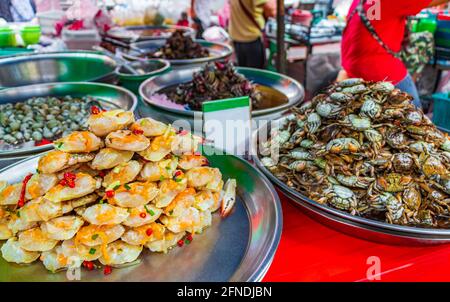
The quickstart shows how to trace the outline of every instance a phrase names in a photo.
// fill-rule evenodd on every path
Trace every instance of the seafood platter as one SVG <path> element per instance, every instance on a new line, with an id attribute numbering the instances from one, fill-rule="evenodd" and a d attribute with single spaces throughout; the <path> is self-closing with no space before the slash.
<path id="1" fill-rule="evenodd" d="M 254 159 L 257 165 L 284 193 L 318 219 L 352 235 L 384 242 L 416 244 L 450 242 L 450 136 L 436 128 L 426 115 L 412 105 L 412 97 L 396 88 L 390 82 L 366 82 L 361 79 L 348 79 L 333 85 L 310 101 L 293 110 L 292 114 L 279 120 L 271 126 L 269 140 L 259 142 L 259 154 Z"/>
<path id="2" fill-rule="evenodd" d="M 234 67 L 232 63 L 213 62 L 208 64 L 203 67 L 183 70 L 175 70 L 167 74 L 149 79 L 140 86 L 140 95 L 144 101 L 151 105 L 152 109 L 164 112 L 173 120 L 187 117 L 192 119 L 195 114 L 201 114 L 201 106 L 204 101 L 209 101 L 244 96 L 250 96 L 252 105 L 252 113 L 253 117 L 267 118 L 271 114 L 276 113 L 279 117 L 283 113 L 303 100 L 304 94 L 302 86 L 294 80 L 284 75 L 264 70 L 240 67 Z"/>
<path id="3" fill-rule="evenodd" d="M 134 42 L 150 40 L 157 40 L 166 39 L 170 37 L 174 32 L 178 31 L 185 36 L 195 37 L 195 32 L 192 28 L 188 27 L 172 25 L 162 25 L 160 26 L 138 26 L 116 27 L 113 28 L 108 31 L 107 36 L 116 39 L 126 42 Z"/>
<path id="4" fill-rule="evenodd" d="M 118 109 L 134 110 L 137 105 L 137 97 L 125 89 L 107 84 L 74 82 L 76 83 L 62 83 L 40 84 L 0 90 L 0 97 L 2 101 L 0 105 L 0 160 L 17 156 L 30 155 L 53 148 L 51 143 L 74 130 L 84 130 L 88 127 L 86 123 L 90 113 L 90 108 L 95 105 L 103 110 Z"/>
<path id="5" fill-rule="evenodd" d="M 123 57 L 129 60 L 164 59 L 169 61 L 173 69 L 182 69 L 202 66 L 209 62 L 222 61 L 230 57 L 233 52 L 232 47 L 226 44 L 215 42 L 210 42 L 203 40 L 194 40 L 189 36 L 183 35 L 182 31 L 175 31 L 169 39 L 143 41 L 130 44 L 130 50 L 123 52 Z"/>
<path id="6" fill-rule="evenodd" d="M 91 104 L 91 115 L 87 118 L 86 128 L 77 129 L 54 141 L 54 150 L 22 161 L 0 171 L 0 240 L 6 240 L 1 249 L 0 268 L 9 272 L 0 276 L 1 281 L 62 281 L 68 279 L 63 271 L 83 268 L 83 281 L 104 280 L 105 275 L 111 275 L 109 281 L 256 281 L 261 280 L 273 257 L 280 238 L 281 228 L 281 209 L 277 195 L 267 178 L 245 161 L 230 155 L 215 155 L 212 149 L 201 145 L 201 138 L 150 118 L 136 119 L 133 112 L 120 109 L 105 110 Z M 258 222 L 250 218 L 258 214 Z"/>

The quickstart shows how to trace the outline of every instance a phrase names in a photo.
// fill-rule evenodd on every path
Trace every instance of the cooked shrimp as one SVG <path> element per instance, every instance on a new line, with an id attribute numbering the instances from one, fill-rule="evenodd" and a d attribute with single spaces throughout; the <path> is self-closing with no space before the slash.
<path id="1" fill-rule="evenodd" d="M 58 248 L 54 248 L 53 250 L 43 252 L 40 257 L 39 259 L 41 260 L 43 264 L 46 269 L 52 272 L 56 272 L 67 267 L 67 258 L 63 256 L 58 254 L 57 249 Z"/>
<path id="2" fill-rule="evenodd" d="M 223 186 L 222 174 L 218 168 L 206 167 L 196 167 L 198 168 L 193 168 L 187 171 L 186 175 L 188 182 L 188 186 L 197 188 L 198 189 L 208 189 L 214 191 L 220 191 Z"/>
<path id="3" fill-rule="evenodd" d="M 73 200 L 55 203 L 44 198 L 39 202 L 39 205 L 36 210 L 37 214 L 40 218 L 40 220 L 47 221 L 54 218 L 61 216 L 71 211 L 76 208 L 87 205 L 94 202 L 98 199 L 98 195 L 94 193 Z M 23 208 L 19 211 L 23 212 Z M 26 204 L 24 208 L 28 205 Z"/>
<path id="4" fill-rule="evenodd" d="M 4 188 L 0 193 L 0 205 L 13 205 L 17 204 L 20 198 L 22 186 L 22 183 L 18 183 L 10 185 L 9 185 Z"/>
<path id="5" fill-rule="evenodd" d="M 151 201 L 158 195 L 159 191 L 158 186 L 153 182 L 135 182 L 122 186 L 116 190 L 114 196 L 108 199 L 111 202 L 121 207 L 128 207 L 132 208 L 137 207 L 148 204 Z"/>
<path id="6" fill-rule="evenodd" d="M 108 225 L 119 224 L 126 220 L 129 215 L 128 211 L 122 208 L 113 206 L 109 204 L 103 203 L 105 204 L 97 204 L 93 205 L 78 213 L 80 215 L 88 222 L 95 225 Z"/>
<path id="7" fill-rule="evenodd" d="M 190 170 L 190 169 L 203 166 L 208 165 L 208 161 L 207 158 L 201 155 L 182 155 L 179 160 L 178 163 L 178 167 L 181 169 L 186 170 Z"/>
<path id="8" fill-rule="evenodd" d="M 42 219 L 38 213 L 38 209 L 40 206 L 43 199 L 44 198 L 40 197 L 38 198 L 30 201 L 26 203 L 23 207 L 18 210 L 20 217 L 21 218 L 26 222 L 37 222 L 42 220 Z"/>
<path id="9" fill-rule="evenodd" d="M 177 244 L 178 241 L 182 239 L 185 236 L 186 232 L 174 233 L 166 230 L 163 236 L 164 237 L 160 239 L 156 238 L 151 238 L 150 241 L 145 244 L 146 247 L 150 250 L 154 252 L 162 252 L 167 253 L 170 248 Z"/>
<path id="10" fill-rule="evenodd" d="M 90 165 L 92 169 L 99 170 L 110 169 L 127 162 L 133 157 L 134 153 L 133 151 L 126 151 L 118 150 L 111 148 L 107 147 L 100 150 L 95 157 Z"/>
<path id="11" fill-rule="evenodd" d="M 128 209 L 129 215 L 125 221 L 121 224 L 131 227 L 136 227 L 156 221 L 160 216 L 162 214 L 162 210 L 150 204 L 137 207 Z"/>
<path id="12" fill-rule="evenodd" d="M 145 164 L 140 174 L 142 178 L 148 181 L 159 181 L 165 179 L 172 178 L 173 174 L 177 167 L 178 163 L 178 159 L 174 156 L 173 158 L 156 162 L 149 162 Z"/>
<path id="13" fill-rule="evenodd" d="M 87 131 L 75 131 L 70 134 L 62 138 L 55 141 L 54 144 L 57 149 L 64 152 L 73 153 L 87 153 L 91 152 L 96 151 L 103 147 L 103 143 L 101 139 L 91 132 Z"/>
<path id="14" fill-rule="evenodd" d="M 173 135 L 162 135 L 154 138 L 151 142 L 150 146 L 144 150 L 137 153 L 140 155 L 144 158 L 149 161 L 155 162 L 159 162 L 160 161 L 171 152 L 171 143 L 173 139 Z"/>
<path id="15" fill-rule="evenodd" d="M 26 221 L 21 217 L 19 217 L 15 215 L 13 215 L 10 219 L 8 223 L 8 229 L 15 234 L 21 231 L 24 231 L 33 228 L 37 226 L 37 223 L 35 222 L 30 222 Z"/>
<path id="16" fill-rule="evenodd" d="M 215 212 L 220 206 L 220 192 L 213 192 L 210 190 L 202 190 L 195 195 L 195 199 L 194 206 L 195 207 L 201 211 L 208 211 Z"/>
<path id="17" fill-rule="evenodd" d="M 58 172 L 63 170 L 69 167 L 77 164 L 91 161 L 96 155 L 92 153 L 82 154 L 72 154 L 57 150 L 54 150 L 47 153 L 39 159 L 38 166 L 38 172 L 43 173 L 49 174 Z"/>
<path id="18" fill-rule="evenodd" d="M 149 241 L 151 236 L 153 232 L 152 226 L 151 224 L 147 224 L 141 226 L 128 229 L 122 236 L 121 239 L 122 240 L 127 243 L 133 245 L 143 245 Z"/>
<path id="19" fill-rule="evenodd" d="M 131 245 L 120 240 L 118 240 L 112 243 L 111 243 L 106 247 L 106 251 L 98 260 L 104 265 L 118 265 L 135 261 L 139 256 L 142 251 L 143 247 L 141 246 Z"/>
<path id="20" fill-rule="evenodd" d="M 135 160 L 131 160 L 127 162 L 119 165 L 106 174 L 104 178 L 102 183 L 103 187 L 108 187 L 114 184 L 123 185 L 132 181 L 137 177 L 142 167 L 142 163 Z"/>
<path id="21" fill-rule="evenodd" d="M 83 226 L 78 232 L 75 237 L 75 243 L 79 242 L 89 247 L 99 246 L 100 245 L 104 245 L 114 241 L 118 239 L 124 234 L 125 228 L 121 225 L 89 225 L 87 226 Z"/>
<path id="22" fill-rule="evenodd" d="M 138 120 L 131 126 L 131 130 L 135 130 L 138 129 L 142 130 L 144 135 L 147 137 L 158 136 L 163 135 L 166 131 L 168 127 L 169 126 L 161 122 L 155 120 L 151 118 L 147 117 L 148 118 L 143 118 Z"/>
<path id="23" fill-rule="evenodd" d="M 109 133 L 115 131 L 123 129 L 130 124 L 134 122 L 134 116 L 132 112 L 118 109 L 119 110 L 114 110 L 101 112 L 97 114 L 92 114 L 89 118 L 87 122 L 90 130 L 96 135 L 101 137 L 105 136 Z"/>
<path id="24" fill-rule="evenodd" d="M 73 215 L 68 216 L 64 216 L 53 219 L 47 222 L 42 223 L 40 226 L 42 231 L 46 233 L 49 238 L 57 240 L 66 240 L 70 239 L 75 236 L 75 235 L 84 223 L 83 219 Z"/>
<path id="25" fill-rule="evenodd" d="M 53 202 L 60 202 L 82 197 L 89 194 L 93 192 L 100 187 L 101 183 L 90 175 L 83 173 L 77 173 L 75 180 L 75 187 L 64 186 L 59 184 L 49 190 L 43 197 Z"/>
<path id="26" fill-rule="evenodd" d="M 20 243 L 17 240 L 17 238 L 10 238 L 1 248 L 2 255 L 4 259 L 8 262 L 12 262 L 20 264 L 24 263 L 27 264 L 33 262 L 39 258 L 39 253 L 26 251 L 20 247 Z"/>
<path id="27" fill-rule="evenodd" d="M 37 252 L 48 251 L 54 248 L 58 242 L 58 240 L 53 239 L 49 237 L 47 233 L 43 232 L 40 228 L 36 227 L 36 228 L 29 229 L 18 234 L 18 241 L 21 248 L 25 250 L 33 252 Z"/>
<path id="28" fill-rule="evenodd" d="M 130 151 L 136 151 L 134 152 L 142 151 L 149 147 L 151 141 L 143 135 L 139 134 L 135 134 L 131 131 L 127 130 L 120 130 L 118 131 L 112 132 L 108 134 L 105 140 L 106 146 L 112 148 L 119 150 Z"/>
<path id="29" fill-rule="evenodd" d="M 183 132 L 180 134 L 175 135 L 172 141 L 171 142 L 171 151 L 176 155 L 193 154 L 198 150 L 198 146 L 202 139 L 189 133 L 185 134 Z"/>
<path id="30" fill-rule="evenodd" d="M 167 215 L 174 216 L 180 216 L 184 214 L 185 210 L 192 206 L 194 204 L 195 200 L 195 196 L 196 192 L 194 188 L 188 188 L 183 191 L 176 195 L 176 196 L 170 204 L 164 209 L 164 213 Z"/>
<path id="31" fill-rule="evenodd" d="M 183 191 L 187 188 L 187 180 L 184 175 L 180 175 L 176 180 L 170 179 L 163 180 L 159 184 L 160 193 L 156 199 L 155 198 L 155 203 L 156 207 L 161 208 L 165 207 L 170 204 L 177 194 Z"/>
<path id="32" fill-rule="evenodd" d="M 39 173 L 41 174 L 34 174 L 30 179 L 27 184 L 26 189 L 25 199 L 28 200 L 37 198 L 42 196 L 49 190 L 57 184 L 58 180 L 57 176 L 54 174 L 45 174 Z"/>

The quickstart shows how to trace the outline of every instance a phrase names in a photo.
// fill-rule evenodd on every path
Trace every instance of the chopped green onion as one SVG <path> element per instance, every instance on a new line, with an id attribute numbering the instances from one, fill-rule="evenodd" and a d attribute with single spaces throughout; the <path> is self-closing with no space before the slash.
<path id="1" fill-rule="evenodd" d="M 173 215 L 173 210 L 172 210 L 168 213 L 171 215 Z"/>
<path id="2" fill-rule="evenodd" d="M 113 188 L 114 191 L 120 188 L 120 184 L 115 186 Z"/>
<path id="3" fill-rule="evenodd" d="M 132 188 L 127 184 L 124 185 L 124 186 L 126 190 L 130 190 Z"/>
<path id="4" fill-rule="evenodd" d="M 89 250 L 89 254 L 94 255 L 96 253 L 96 249 L 92 248 Z"/>
<path id="5" fill-rule="evenodd" d="M 99 235 L 98 234 L 94 234 L 91 238 L 93 239 L 91 240 L 96 240 L 97 239 Z"/>
<path id="6" fill-rule="evenodd" d="M 20 217 L 20 211 L 17 211 L 16 214 L 20 219 L 21 215 Z"/>
<path id="7" fill-rule="evenodd" d="M 151 215 L 152 216 L 156 215 L 155 214 L 153 210 L 147 208 L 147 205 L 144 205 L 144 207 L 147 213 Z"/>

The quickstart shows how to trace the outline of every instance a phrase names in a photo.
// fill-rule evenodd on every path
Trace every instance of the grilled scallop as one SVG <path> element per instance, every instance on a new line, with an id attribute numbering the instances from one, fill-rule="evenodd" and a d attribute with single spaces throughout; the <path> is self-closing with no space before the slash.
<path id="1" fill-rule="evenodd" d="M 143 135 L 139 134 L 135 134 L 128 130 L 121 130 L 113 132 L 108 134 L 105 140 L 106 146 L 114 149 L 128 151 L 134 151 L 136 152 L 146 150 L 150 144 L 150 140 Z"/>
<path id="2" fill-rule="evenodd" d="M 176 196 L 187 188 L 187 179 L 183 176 L 181 176 L 175 180 L 169 179 L 164 180 L 159 183 L 160 193 L 155 200 L 155 205 L 159 208 L 165 207 L 171 203 Z"/>
<path id="3" fill-rule="evenodd" d="M 130 124 L 134 122 L 134 116 L 132 112 L 118 109 L 109 111 L 101 112 L 97 114 L 92 114 L 89 118 L 87 122 L 90 130 L 96 135 L 101 137 L 105 136 L 111 132 L 123 129 Z"/>
<path id="4" fill-rule="evenodd" d="M 151 236 L 153 232 L 151 223 L 137 227 L 128 229 L 123 235 L 122 234 L 121 240 L 129 244 L 141 246 L 145 244 L 150 240 L 150 236 Z"/>
<path id="5" fill-rule="evenodd" d="M 87 226 L 83 226 L 78 232 L 75 237 L 75 242 L 79 242 L 89 247 L 93 247 L 110 243 L 120 238 L 123 234 L 125 230 L 122 225 L 89 225 Z"/>
<path id="6" fill-rule="evenodd" d="M 162 238 L 155 237 L 150 239 L 145 245 L 150 250 L 154 252 L 162 252 L 167 253 L 169 249 L 176 245 L 178 241 L 182 239 L 185 236 L 186 232 L 174 233 L 166 230 L 163 235 Z"/>
<path id="7" fill-rule="evenodd" d="M 103 147 L 103 143 L 101 139 L 91 132 L 87 131 L 76 131 L 62 138 L 55 141 L 54 144 L 58 150 L 65 152 L 72 153 L 87 153 L 91 152 L 96 151 Z"/>
<path id="8" fill-rule="evenodd" d="M 163 135 L 166 131 L 168 127 L 169 126 L 163 123 L 147 117 L 148 118 L 143 118 L 138 120 L 131 126 L 131 130 L 134 130 L 138 129 L 143 131 L 143 135 L 147 136 L 145 137 L 150 137 Z"/>
<path id="9" fill-rule="evenodd" d="M 210 167 L 197 167 L 191 169 L 186 172 L 186 176 L 188 181 L 188 186 L 193 187 L 197 189 L 208 189 L 212 191 L 219 191 L 222 189 L 223 185 L 222 175 L 219 169 Z"/>
<path id="10" fill-rule="evenodd" d="M 121 224 L 131 227 L 136 227 L 156 221 L 160 216 L 162 214 L 162 210 L 150 204 L 146 205 L 128 209 L 129 215 L 125 221 Z"/>
<path id="11" fill-rule="evenodd" d="M 122 186 L 115 191 L 114 197 L 109 199 L 109 201 L 121 207 L 128 207 L 133 208 L 145 205 L 154 199 L 158 195 L 159 191 L 158 187 L 156 183 L 150 182 L 136 182 L 126 185 Z"/>
<path id="12" fill-rule="evenodd" d="M 58 241 L 49 237 L 47 233 L 43 232 L 40 228 L 36 227 L 19 233 L 18 237 L 18 241 L 21 248 L 25 250 L 33 252 L 37 252 L 48 251 L 54 248 Z"/>
<path id="13" fill-rule="evenodd" d="M 131 182 L 138 176 L 143 164 L 135 160 L 131 160 L 127 162 L 119 165 L 106 174 L 104 178 L 102 183 L 103 187 L 108 187 L 114 184 L 118 185 L 122 185 Z"/>
<path id="14" fill-rule="evenodd" d="M 82 261 L 86 260 L 87 261 L 93 261 L 98 259 L 101 255 L 101 246 L 93 246 L 89 247 L 81 243 L 75 243 L 75 240 L 71 239 L 70 240 L 66 240 L 62 242 L 60 251 L 64 256 L 69 257 L 79 257 Z"/>
<path id="15" fill-rule="evenodd" d="M 73 238 L 78 231 L 84 223 L 82 219 L 76 216 L 71 215 L 69 216 L 64 216 L 53 219 L 47 222 L 42 223 L 40 226 L 42 231 L 46 233 L 49 238 L 56 240 L 67 240 Z"/>
<path id="16" fill-rule="evenodd" d="M 82 197 L 86 195 L 90 194 L 100 187 L 100 182 L 95 179 L 91 176 L 87 174 L 83 173 L 76 173 L 75 185 L 73 188 L 59 184 L 54 187 L 47 192 L 44 197 L 46 199 L 53 202 L 60 202 Z"/>
<path id="17" fill-rule="evenodd" d="M 61 171 L 74 165 L 91 161 L 96 156 L 92 153 L 88 153 L 72 154 L 57 150 L 54 150 L 47 153 L 39 159 L 38 166 L 38 170 L 41 173 L 52 174 Z"/>
<path id="18" fill-rule="evenodd" d="M 15 183 L 17 184 L 7 185 L 0 192 L 0 205 L 13 205 L 17 204 L 17 203 L 20 198 L 21 193 L 22 185 L 21 183 Z"/>
<path id="19" fill-rule="evenodd" d="M 108 225 L 119 224 L 126 220 L 129 215 L 128 211 L 122 208 L 113 206 L 109 204 L 103 203 L 105 204 L 97 204 L 89 207 L 82 211 L 78 213 L 88 222 L 95 225 Z"/>
<path id="20" fill-rule="evenodd" d="M 144 179 L 148 181 L 159 181 L 165 179 L 172 178 L 173 174 L 175 171 L 178 164 L 178 161 L 176 157 L 173 158 L 156 162 L 149 162 L 145 164 L 141 171 L 140 176 Z"/>
<path id="21" fill-rule="evenodd" d="M 57 176 L 54 174 L 44 174 L 34 174 L 30 179 L 27 184 L 26 189 L 25 199 L 28 200 L 34 199 L 42 196 L 50 189 L 57 184 L 58 180 Z"/>
<path id="22" fill-rule="evenodd" d="M 98 260 L 104 265 L 119 265 L 132 262 L 136 260 L 139 256 L 142 251 L 143 247 L 141 246 L 131 245 L 120 240 L 114 242 L 107 245 L 106 250 L 103 254 Z"/>
<path id="23" fill-rule="evenodd" d="M 160 161 L 171 152 L 171 144 L 173 139 L 173 135 L 161 135 L 153 138 L 149 147 L 137 153 L 144 158 L 149 161 L 156 162 Z"/>
<path id="24" fill-rule="evenodd" d="M 33 262 L 39 258 L 39 253 L 27 251 L 21 248 L 20 244 L 17 240 L 17 238 L 11 238 L 6 241 L 6 243 L 2 246 L 1 250 L 3 258 L 8 262 L 12 262 L 20 264 L 27 264 Z"/>
<path id="25" fill-rule="evenodd" d="M 106 147 L 100 150 L 95 157 L 90 165 L 92 169 L 99 170 L 110 169 L 121 164 L 129 161 L 133 156 L 134 152 L 130 151 L 126 151 L 118 150 L 111 148 Z"/>
<path id="26" fill-rule="evenodd" d="M 178 167 L 181 169 L 185 170 L 189 170 L 193 168 L 204 166 L 208 164 L 208 160 L 204 156 L 200 155 L 182 155 L 179 160 L 178 163 Z"/>

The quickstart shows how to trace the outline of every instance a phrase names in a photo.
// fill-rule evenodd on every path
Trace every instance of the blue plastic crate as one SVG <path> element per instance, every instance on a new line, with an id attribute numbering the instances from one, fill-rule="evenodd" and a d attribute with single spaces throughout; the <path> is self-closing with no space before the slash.
<path id="1" fill-rule="evenodd" d="M 450 98 L 449 93 L 437 93 L 433 95 L 434 104 L 433 107 L 433 123 L 447 132 L 450 132 Z"/>

